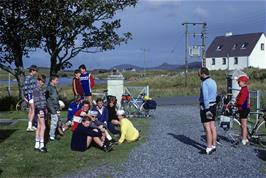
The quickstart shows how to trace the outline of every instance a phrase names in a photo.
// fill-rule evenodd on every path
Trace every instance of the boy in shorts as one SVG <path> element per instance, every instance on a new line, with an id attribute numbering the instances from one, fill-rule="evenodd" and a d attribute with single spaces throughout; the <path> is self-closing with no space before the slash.
<path id="1" fill-rule="evenodd" d="M 239 114 L 240 118 L 241 125 L 242 143 L 244 145 L 248 144 L 249 141 L 248 140 L 247 135 L 248 137 L 247 122 L 247 117 L 250 111 L 249 94 L 249 90 L 247 86 L 248 84 L 249 78 L 246 76 L 240 76 L 238 79 L 238 83 L 241 88 L 241 89 L 236 99 L 236 101 L 235 105 L 238 109 Z"/>
<path id="2" fill-rule="evenodd" d="M 34 114 L 34 103 L 32 95 L 33 91 L 33 89 L 37 87 L 36 82 L 36 78 L 34 77 L 38 74 L 37 73 L 38 70 L 36 65 L 31 65 L 29 68 L 29 75 L 25 77 L 24 85 L 23 89 L 25 98 L 29 104 L 28 119 L 28 125 L 26 131 L 31 132 L 36 130 L 36 126 L 35 128 L 32 123 L 33 122 Z"/>

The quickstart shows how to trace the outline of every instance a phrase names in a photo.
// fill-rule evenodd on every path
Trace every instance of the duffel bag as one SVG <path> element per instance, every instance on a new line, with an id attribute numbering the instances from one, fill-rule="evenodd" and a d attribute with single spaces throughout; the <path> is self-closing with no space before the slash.
<path id="1" fill-rule="evenodd" d="M 144 109 L 156 109 L 157 105 L 156 101 L 154 100 L 147 100 L 144 105 L 143 104 Z"/>

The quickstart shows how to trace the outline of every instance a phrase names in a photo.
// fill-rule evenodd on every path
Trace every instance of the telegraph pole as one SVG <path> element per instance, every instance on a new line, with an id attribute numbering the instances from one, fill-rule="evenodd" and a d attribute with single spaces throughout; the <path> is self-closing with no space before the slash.
<path id="1" fill-rule="evenodd" d="M 146 73 L 146 55 L 147 49 L 145 47 L 144 49 L 140 49 L 143 51 L 144 55 L 144 77 Z"/>
<path id="2" fill-rule="evenodd" d="M 185 73 L 185 87 L 187 87 L 187 82 L 188 64 L 188 42 L 187 44 L 189 32 L 188 27 L 189 25 L 193 25 L 193 26 L 197 25 L 201 25 L 202 27 L 201 33 L 192 33 L 192 35 L 197 36 L 195 35 L 200 35 L 202 40 L 202 44 L 197 46 L 201 46 L 202 52 L 201 56 L 202 58 L 202 66 L 205 67 L 206 67 L 206 31 L 207 23 L 205 22 L 199 22 L 201 23 L 195 22 L 196 23 L 190 22 L 186 22 L 181 24 L 184 26 L 185 26 L 185 68 L 186 66 Z"/>

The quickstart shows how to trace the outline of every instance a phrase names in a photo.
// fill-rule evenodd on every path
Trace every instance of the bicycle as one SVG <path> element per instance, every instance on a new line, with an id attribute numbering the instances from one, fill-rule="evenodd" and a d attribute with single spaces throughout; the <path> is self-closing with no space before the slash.
<path id="1" fill-rule="evenodd" d="M 239 143 L 241 139 L 241 125 L 238 111 L 236 107 L 233 107 L 228 110 L 224 110 L 224 115 L 220 115 L 220 127 L 222 127 L 225 131 L 229 131 L 230 130 L 234 132 L 231 135 L 229 132 L 229 136 L 233 139 L 233 144 L 235 145 Z M 248 126 L 248 136 L 250 141 L 253 141 L 259 144 L 263 147 L 266 148 L 266 113 L 266 109 L 257 109 L 257 111 L 255 112 L 250 112 L 250 115 L 255 114 L 259 116 L 256 119 L 254 125 L 253 125 L 249 123 Z M 250 118 L 247 119 L 250 120 Z"/>
<path id="2" fill-rule="evenodd" d="M 137 95 L 139 96 L 135 98 L 128 94 L 126 94 L 122 95 L 121 105 L 122 109 L 124 109 L 127 115 L 136 114 L 136 115 L 140 115 L 146 117 L 150 117 L 152 114 L 153 110 L 149 109 L 145 109 L 144 104 L 145 106 L 145 101 L 144 99 L 145 93 L 141 93 L 143 94 Z"/>
<path id="3" fill-rule="evenodd" d="M 28 111 L 29 107 L 29 105 L 28 101 L 24 98 L 22 99 L 21 99 L 17 102 L 16 107 L 16 111 Z"/>

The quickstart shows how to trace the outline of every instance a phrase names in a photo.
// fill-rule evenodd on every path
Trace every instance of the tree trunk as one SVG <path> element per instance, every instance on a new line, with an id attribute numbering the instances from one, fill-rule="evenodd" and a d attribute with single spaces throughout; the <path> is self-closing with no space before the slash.
<path id="1" fill-rule="evenodd" d="M 23 87 L 25 78 L 25 74 L 23 70 L 21 69 L 23 68 L 17 68 L 15 75 L 16 81 L 17 79 L 17 83 L 19 90 L 19 96 L 20 98 L 24 98 Z"/>

